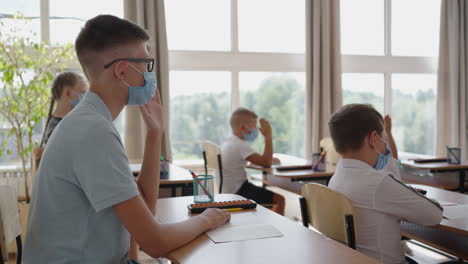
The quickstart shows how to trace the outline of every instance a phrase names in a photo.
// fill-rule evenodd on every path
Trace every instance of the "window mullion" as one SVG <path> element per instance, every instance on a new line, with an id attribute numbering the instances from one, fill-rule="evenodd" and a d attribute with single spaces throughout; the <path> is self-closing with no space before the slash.
<path id="1" fill-rule="evenodd" d="M 392 56 L 391 47 L 391 14 L 392 8 L 391 10 L 392 5 L 391 0 L 385 0 L 384 15 L 384 42 L 385 40 L 384 47 L 385 56 Z"/>
<path id="2" fill-rule="evenodd" d="M 239 71 L 231 71 L 231 112 L 233 111 L 240 106 L 240 99 L 239 80 Z"/>
<path id="3" fill-rule="evenodd" d="M 238 37 L 238 0 L 231 0 L 231 52 L 236 54 L 239 52 Z M 235 109 L 239 107 L 240 103 L 240 99 L 239 76 L 239 71 L 234 69 L 231 73 L 231 113 Z"/>
<path id="4" fill-rule="evenodd" d="M 231 0 L 231 52 L 235 53 L 239 52 L 238 43 L 238 1 L 236 0 Z"/>
<path id="5" fill-rule="evenodd" d="M 50 15 L 49 0 L 40 0 L 40 17 L 41 37 L 41 41 L 43 42 L 50 43 Z"/>
<path id="6" fill-rule="evenodd" d="M 385 0 L 384 15 L 384 42 L 385 40 L 384 47 L 385 57 L 391 58 L 392 54 L 391 48 L 392 40 L 391 28 L 392 14 L 392 5 L 391 0 Z M 385 104 L 384 105 L 384 110 L 385 114 L 391 114 L 392 104 L 392 97 L 391 82 L 392 72 L 386 71 L 384 74 L 384 95 L 385 93 L 384 100 Z"/>

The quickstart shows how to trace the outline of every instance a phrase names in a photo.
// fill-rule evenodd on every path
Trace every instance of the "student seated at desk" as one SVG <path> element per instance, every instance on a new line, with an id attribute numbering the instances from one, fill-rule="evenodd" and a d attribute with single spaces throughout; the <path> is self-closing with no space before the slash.
<path id="1" fill-rule="evenodd" d="M 406 263 L 403 244 L 401 244 L 400 223 L 402 219 L 415 223 L 425 225 L 437 225 L 442 220 L 442 209 L 439 204 L 427 198 L 400 181 L 399 172 L 396 159 L 394 159 L 388 143 L 391 139 L 391 120 L 388 116 L 384 126 L 384 119 L 372 106 L 361 104 L 352 104 L 344 106 L 335 113 L 329 122 L 329 128 L 332 140 L 337 151 L 343 158 L 337 165 L 335 173 L 328 184 L 330 188 L 343 194 L 352 201 L 356 211 L 355 221 L 356 225 L 357 250 L 386 264 L 401 263 Z"/>
<path id="2" fill-rule="evenodd" d="M 61 120 L 76 106 L 84 94 L 88 89 L 88 85 L 84 78 L 80 74 L 73 72 L 62 72 L 56 76 L 52 84 L 51 91 L 51 100 L 47 119 L 41 143 L 39 146 L 33 148 L 33 156 L 35 163 L 35 169 L 37 170 L 42 153 L 44 149 L 44 145 L 46 145 L 52 133 Z"/>
<path id="3" fill-rule="evenodd" d="M 274 204 L 272 210 L 282 215 L 284 212 L 285 201 L 283 197 L 268 190 L 254 185 L 247 180 L 247 175 L 245 170 L 245 166 L 247 162 L 264 167 L 271 167 L 273 160 L 272 130 L 268 120 L 260 118 L 260 129 L 257 128 L 257 120 L 258 116 L 253 112 L 244 108 L 240 108 L 234 111 L 230 119 L 230 123 L 233 135 L 221 145 L 221 152 L 223 171 L 223 193 L 234 193 L 262 204 Z M 265 138 L 265 145 L 263 154 L 256 153 L 249 144 L 257 138 L 259 130 Z"/>
<path id="4" fill-rule="evenodd" d="M 134 263 L 128 256 L 131 235 L 146 253 L 153 257 L 159 257 L 187 243 L 208 230 L 213 229 L 229 221 L 230 215 L 224 210 L 210 209 L 199 215 L 181 223 L 161 224 L 155 219 L 159 182 L 161 140 L 164 129 L 163 111 L 157 86 L 156 76 L 153 70 L 154 60 L 148 52 L 148 41 L 150 37 L 144 29 L 129 21 L 108 15 L 101 15 L 87 21 L 76 39 L 75 46 L 78 59 L 90 83 L 90 90 L 72 112 L 61 121 L 48 142 L 37 174 L 31 201 L 23 259 L 24 264 L 84 263 L 91 264 L 121 264 Z M 112 123 L 126 105 L 139 105 L 140 112 L 146 126 L 146 139 L 142 167 L 138 177 L 135 181 L 119 134 Z"/>

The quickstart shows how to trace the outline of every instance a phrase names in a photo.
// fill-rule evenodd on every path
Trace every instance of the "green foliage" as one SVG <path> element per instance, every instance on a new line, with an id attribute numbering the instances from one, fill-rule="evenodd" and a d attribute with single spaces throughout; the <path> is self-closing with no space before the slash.
<path id="1" fill-rule="evenodd" d="M 433 154 L 435 150 L 435 119 L 436 103 L 434 91 L 430 89 L 423 91 L 420 90 L 415 93 L 405 93 L 395 88 L 392 95 L 392 113 L 393 127 L 392 132 L 396 142 L 399 151 L 426 154 Z M 344 104 L 355 103 L 366 103 L 374 105 L 380 113 L 384 114 L 384 98 L 371 93 L 359 92 L 344 90 Z"/>
<path id="2" fill-rule="evenodd" d="M 13 136 L 16 141 L 16 152 L 21 159 L 24 172 L 27 172 L 27 167 L 32 165 L 32 160 L 30 154 L 33 145 L 32 138 L 34 128 L 38 125 L 46 114 L 47 108 L 50 96 L 49 85 L 52 80 L 55 73 L 63 68 L 67 62 L 73 58 L 74 54 L 72 45 L 60 47 L 51 47 L 45 43 L 37 43 L 30 37 L 16 33 L 22 29 L 16 27 L 12 27 L 8 31 L 4 21 L 0 20 L 0 61 L 0 116 L 9 126 L 9 137 Z M 28 23 L 28 20 L 20 16 L 14 17 L 19 21 Z M 12 150 L 4 152 L 2 148 L 1 154 L 9 154 Z M 26 163 L 29 158 L 29 164 Z"/>
<path id="3" fill-rule="evenodd" d="M 303 157 L 305 150 L 305 89 L 293 78 L 285 74 L 278 74 L 265 79 L 258 88 L 241 93 L 241 101 L 243 106 L 253 110 L 260 116 L 268 119 L 272 125 L 274 141 L 274 151 Z M 202 150 L 200 144 L 200 140 L 209 140 L 219 144 L 229 135 L 230 95 L 226 93 L 210 94 L 205 93 L 188 96 L 179 96 L 171 99 L 171 134 L 175 159 L 201 159 Z M 392 96 L 393 106 L 392 105 L 393 132 L 397 145 L 400 151 L 428 154 L 433 154 L 435 145 L 435 96 L 434 91 L 430 90 L 413 93 L 404 93 L 399 90 L 395 89 Z M 374 105 L 380 113 L 384 113 L 384 98 L 371 93 L 343 90 L 344 103 L 368 103 Z M 263 151 L 263 140 L 260 136 L 253 144 L 254 149 L 259 152 Z"/>
<path id="4" fill-rule="evenodd" d="M 377 96 L 373 93 L 367 92 L 356 92 L 347 90 L 343 90 L 343 105 L 354 103 L 358 103 L 369 104 L 373 105 L 381 114 L 384 114 L 384 97 L 382 96 Z"/>
<path id="5" fill-rule="evenodd" d="M 220 145 L 231 132 L 229 123 L 230 111 L 230 95 L 225 92 L 215 94 L 202 93 L 189 96 L 178 96 L 171 99 L 171 135 L 174 159 L 201 159 L 202 148 L 200 144 L 201 140 L 209 140 Z M 305 91 L 296 80 L 286 75 L 275 75 L 261 82 L 260 87 L 252 92 L 241 93 L 241 101 L 244 102 L 243 106 L 256 111 L 258 115 L 266 118 L 270 121 L 273 131 L 275 152 L 288 153 L 294 155 L 304 156 L 305 148 L 304 144 L 305 122 Z M 263 140 L 259 139 L 254 144 L 254 148 L 258 151 L 263 151 Z"/>
<path id="6" fill-rule="evenodd" d="M 273 136 L 274 152 L 294 155 L 302 157 L 305 153 L 305 89 L 301 86 L 297 80 L 286 75 L 274 75 L 264 80 L 258 89 L 241 94 L 242 102 L 246 102 L 242 105 L 256 112 L 259 117 L 266 118 L 271 123 Z M 260 135 L 259 139 L 254 142 L 253 146 L 256 151 L 262 153 L 264 144 L 263 139 Z"/>
<path id="7" fill-rule="evenodd" d="M 434 154 L 435 150 L 435 126 L 436 96 L 433 90 L 419 91 L 415 94 L 407 94 L 395 89 L 392 96 L 393 104 L 393 125 L 393 131 L 396 142 L 401 151 L 428 154 Z"/>
<path id="8" fill-rule="evenodd" d="M 230 106 L 230 97 L 228 93 L 224 92 L 223 93 L 211 94 L 204 93 L 187 96 L 178 96 L 171 99 L 171 136 L 173 153 L 174 159 L 201 159 L 202 149 L 200 144 L 202 140 L 208 140 L 220 144 L 229 131 L 228 126 L 228 122 Z"/>

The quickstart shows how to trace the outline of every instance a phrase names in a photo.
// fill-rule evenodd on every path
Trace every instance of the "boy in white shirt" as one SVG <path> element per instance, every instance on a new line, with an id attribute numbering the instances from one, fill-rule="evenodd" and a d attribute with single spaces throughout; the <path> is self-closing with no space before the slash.
<path id="1" fill-rule="evenodd" d="M 439 204 L 427 198 L 408 186 L 401 182 L 397 163 L 387 142 L 396 150 L 391 134 L 391 120 L 388 116 L 384 126 L 384 119 L 372 106 L 363 104 L 351 104 L 343 107 L 334 114 L 329 122 L 329 130 L 337 152 L 341 154 L 343 158 L 338 164 L 334 176 L 330 179 L 329 187 L 343 194 L 352 201 L 356 211 L 355 220 L 357 232 L 357 250 L 386 264 L 401 263 L 406 263 L 411 260 L 405 258 L 403 245 L 401 244 L 400 221 L 404 220 L 423 225 L 437 225 L 442 220 L 442 209 Z"/>
<path id="2" fill-rule="evenodd" d="M 264 167 L 271 167 L 273 160 L 273 150 L 271 126 L 267 120 L 262 118 L 260 120 L 260 129 L 257 128 L 257 120 L 258 116 L 253 112 L 244 108 L 238 108 L 232 115 L 230 120 L 233 136 L 223 143 L 221 148 L 221 152 L 223 171 L 223 192 L 228 193 L 235 193 L 262 204 L 274 204 L 273 210 L 279 214 L 283 215 L 285 202 L 283 197 L 268 190 L 254 185 L 247 180 L 247 175 L 245 169 L 247 162 Z M 265 146 L 263 155 L 256 153 L 249 144 L 257 138 L 259 130 L 265 138 Z"/>

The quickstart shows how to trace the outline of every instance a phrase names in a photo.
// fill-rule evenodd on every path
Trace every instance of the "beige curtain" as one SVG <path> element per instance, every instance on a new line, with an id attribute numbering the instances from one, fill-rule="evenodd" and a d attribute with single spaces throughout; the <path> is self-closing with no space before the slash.
<path id="1" fill-rule="evenodd" d="M 328 122 L 333 113 L 342 105 L 341 70 L 340 25 L 340 21 L 339 0 L 306 0 L 306 89 L 307 94 L 306 101 L 307 109 L 306 113 L 307 127 L 306 136 L 313 141 L 306 146 L 306 157 L 310 157 L 312 152 L 318 152 L 320 148 L 319 143 L 321 139 L 329 136 L 328 127 Z"/>
<path id="2" fill-rule="evenodd" d="M 468 38 L 468 2 L 465 0 L 447 0 L 442 2 L 441 12 L 440 35 L 437 99 L 437 139 L 436 150 L 437 154 L 442 156 L 446 154 L 446 146 L 457 147 L 462 147 L 462 160 L 466 159 L 467 143 L 467 116 L 466 112 L 467 94 L 467 87 L 468 43 L 467 36 Z"/>
<path id="3" fill-rule="evenodd" d="M 154 69 L 156 73 L 158 84 L 158 89 L 160 92 L 165 114 L 165 125 L 166 129 L 163 136 L 162 153 L 167 159 L 171 159 L 171 149 L 169 127 L 169 76 L 168 53 L 165 18 L 164 0 L 124 0 L 124 6 L 125 18 L 130 20 L 145 28 L 151 36 L 150 45 L 150 54 L 155 57 L 155 65 Z M 125 146 L 127 154 L 130 160 L 141 160 L 143 157 L 144 146 L 146 134 L 145 125 L 140 115 L 138 107 L 134 106 L 128 106 L 126 110 L 125 141 Z"/>

